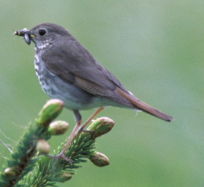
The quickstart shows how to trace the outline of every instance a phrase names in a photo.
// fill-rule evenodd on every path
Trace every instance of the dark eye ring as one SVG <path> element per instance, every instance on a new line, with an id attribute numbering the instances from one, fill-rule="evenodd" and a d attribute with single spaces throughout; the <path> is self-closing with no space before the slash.
<path id="1" fill-rule="evenodd" d="M 44 29 L 40 29 L 39 31 L 39 35 L 43 36 L 44 35 L 46 34 L 46 30 Z"/>

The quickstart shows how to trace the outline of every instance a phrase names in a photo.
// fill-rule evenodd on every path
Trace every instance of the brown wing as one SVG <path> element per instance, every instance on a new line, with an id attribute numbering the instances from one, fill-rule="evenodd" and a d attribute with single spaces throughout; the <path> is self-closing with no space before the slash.
<path id="1" fill-rule="evenodd" d="M 63 80 L 72 83 L 91 94 L 101 96 L 107 97 L 111 97 L 114 95 L 113 91 L 118 87 L 125 90 L 121 83 L 107 70 L 96 62 L 96 61 L 87 50 L 76 41 L 74 40 L 68 40 L 64 41 L 61 41 L 61 43 L 57 42 L 52 48 L 44 53 L 42 57 L 48 70 L 57 75 Z"/>
<path id="2" fill-rule="evenodd" d="M 80 45 L 75 39 L 69 40 L 61 41 L 61 43 L 57 42 L 52 48 L 48 50 L 43 54 L 42 58 L 45 64 L 49 71 L 59 76 L 63 80 L 73 84 L 93 95 L 98 96 L 106 97 L 120 104 L 125 106 L 139 109 L 159 118 L 167 121 L 171 121 L 172 117 L 143 102 L 134 96 L 130 94 L 114 76 L 107 70 L 97 63 L 88 51 Z"/>

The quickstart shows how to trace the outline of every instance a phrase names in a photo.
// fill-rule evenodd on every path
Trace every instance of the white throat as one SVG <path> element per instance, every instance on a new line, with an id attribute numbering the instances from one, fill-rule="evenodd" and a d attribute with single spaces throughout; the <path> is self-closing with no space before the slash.
<path id="1" fill-rule="evenodd" d="M 51 42 L 48 40 L 46 40 L 42 42 L 38 42 L 36 46 L 37 49 L 44 49 L 51 45 Z"/>

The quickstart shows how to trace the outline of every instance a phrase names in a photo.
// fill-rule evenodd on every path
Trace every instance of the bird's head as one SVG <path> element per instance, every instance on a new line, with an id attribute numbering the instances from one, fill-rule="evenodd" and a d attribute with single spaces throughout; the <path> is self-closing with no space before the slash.
<path id="1" fill-rule="evenodd" d="M 32 41 L 36 46 L 38 48 L 42 48 L 49 44 L 64 38 L 65 37 L 70 36 L 70 35 L 66 29 L 61 26 L 55 24 L 49 23 L 44 23 L 36 26 L 31 29 L 30 30 L 25 28 L 21 30 L 15 31 L 14 35 L 22 36 L 27 44 L 31 44 Z"/>

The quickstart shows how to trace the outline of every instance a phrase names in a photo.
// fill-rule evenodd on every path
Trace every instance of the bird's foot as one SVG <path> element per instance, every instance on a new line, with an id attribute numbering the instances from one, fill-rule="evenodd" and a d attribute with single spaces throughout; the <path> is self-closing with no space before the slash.
<path id="1" fill-rule="evenodd" d="M 80 120 L 76 122 L 76 126 L 79 126 L 77 127 L 81 126 L 82 122 L 82 120 Z"/>

